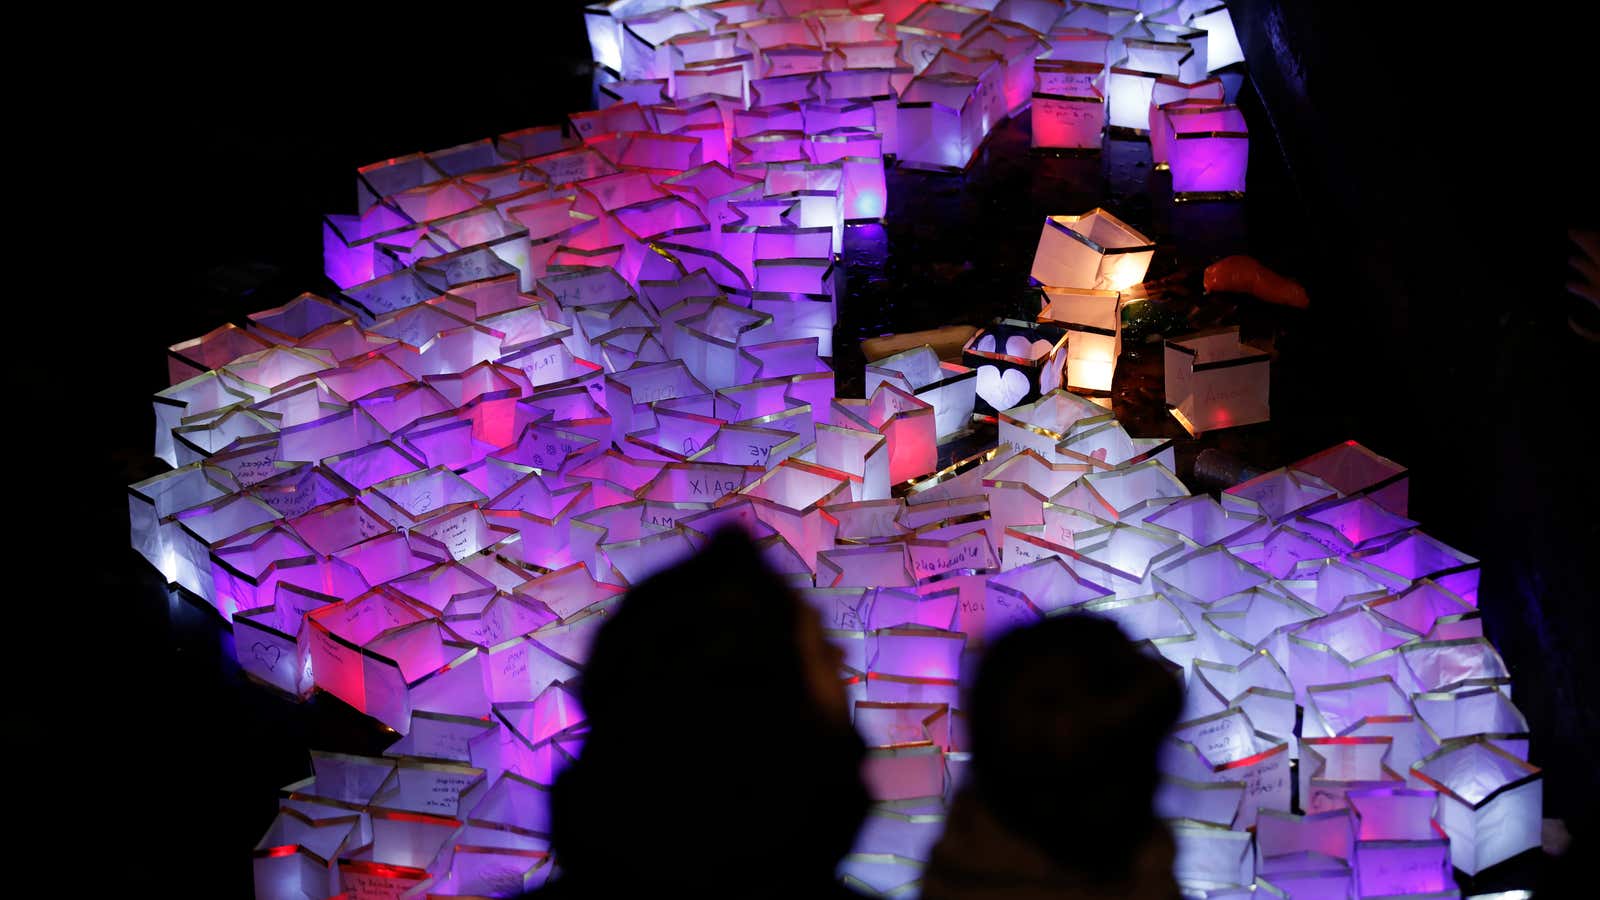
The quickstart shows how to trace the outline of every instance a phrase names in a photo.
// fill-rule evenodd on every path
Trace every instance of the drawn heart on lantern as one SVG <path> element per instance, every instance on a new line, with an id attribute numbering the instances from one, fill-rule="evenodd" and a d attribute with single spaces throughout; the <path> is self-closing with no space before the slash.
<path id="1" fill-rule="evenodd" d="M 266 668 L 271 669 L 275 668 L 281 656 L 281 648 L 264 644 L 265 643 L 257 642 L 252 645 L 252 651 L 257 661 L 263 664 Z"/>
<path id="2" fill-rule="evenodd" d="M 920 50 L 921 60 L 925 66 L 931 62 L 937 54 L 937 49 L 930 45 L 924 45 Z"/>
<path id="3" fill-rule="evenodd" d="M 1007 410 L 1017 406 L 1030 390 L 1030 384 L 1026 376 L 1016 369 L 1006 369 L 1003 373 L 995 366 L 985 365 L 978 368 L 976 393 L 996 410 Z"/>
<path id="4" fill-rule="evenodd" d="M 1007 338 L 1004 351 L 1005 355 L 1013 356 L 1024 359 L 1032 359 L 1038 355 L 1034 352 L 1034 343 L 1024 336 L 1020 335 L 1013 335 Z"/>

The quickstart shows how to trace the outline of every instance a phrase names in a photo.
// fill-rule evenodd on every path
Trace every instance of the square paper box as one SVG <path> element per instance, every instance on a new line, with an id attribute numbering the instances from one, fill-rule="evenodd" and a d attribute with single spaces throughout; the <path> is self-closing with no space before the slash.
<path id="1" fill-rule="evenodd" d="M 1165 342 L 1165 385 L 1167 405 L 1174 416 L 1192 435 L 1221 428 L 1240 426 L 1269 420 L 1270 355 L 1265 350 L 1240 341 L 1237 326 L 1198 332 Z"/>
<path id="2" fill-rule="evenodd" d="M 1062 215 L 1046 216 L 1030 274 L 1034 280 L 1044 285 L 1085 289 L 1124 291 L 1142 282 L 1156 249 L 1153 241 L 1107 211 L 1097 208 L 1078 216 Z"/>
<path id="3" fill-rule="evenodd" d="M 1121 294 L 1115 291 L 1104 291 L 1044 286 L 1044 306 L 1038 317 L 1038 322 L 1065 327 L 1069 333 L 1065 374 L 1067 387 L 1098 391 L 1110 391 L 1120 350 Z"/>
<path id="4" fill-rule="evenodd" d="M 1445 891 L 1454 887 L 1451 869 L 1449 839 L 1434 817 L 1439 797 L 1432 791 L 1391 788 L 1348 791 L 1347 799 L 1357 824 L 1354 864 L 1359 892 L 1362 897 L 1423 895 Z"/>
<path id="5" fill-rule="evenodd" d="M 1235 199 L 1244 195 L 1248 160 L 1249 140 L 1248 127 L 1241 111 L 1235 106 L 1189 107 L 1163 108 L 1164 128 L 1170 140 L 1167 149 L 1175 200 Z"/>
<path id="6" fill-rule="evenodd" d="M 1088 150 L 1099 149 L 1106 122 L 1106 106 L 1103 88 L 1103 67 L 1098 63 L 1063 61 L 1037 61 L 1034 76 L 1031 116 L 1032 147 L 1036 149 L 1067 149 Z"/>
<path id="7" fill-rule="evenodd" d="M 974 159 L 985 137 L 984 125 L 986 106 L 980 81 L 975 77 L 949 72 L 918 76 L 908 87 L 897 108 L 897 153 L 900 166 L 938 171 L 959 171 L 965 169 Z"/>
<path id="8" fill-rule="evenodd" d="M 1413 766 L 1409 777 L 1416 786 L 1431 788 L 1439 793 L 1439 822 L 1450 837 L 1452 863 L 1469 876 L 1541 844 L 1542 792 L 1542 771 L 1504 751 L 1483 737 L 1450 742 Z"/>
<path id="9" fill-rule="evenodd" d="M 976 400 L 976 370 L 967 367 L 942 361 L 928 344 L 875 361 L 866 366 L 866 395 L 871 397 L 881 383 L 891 383 L 935 408 L 938 436 L 942 441 L 969 427 Z"/>
<path id="10" fill-rule="evenodd" d="M 1377 454 L 1351 439 L 1289 465 L 1289 469 L 1310 474 L 1322 479 L 1343 494 L 1363 493 L 1392 513 L 1402 516 L 1407 515 L 1409 478 L 1406 467 Z"/>
<path id="11" fill-rule="evenodd" d="M 998 319 L 987 328 L 974 334 L 962 348 L 963 363 L 976 370 L 976 410 L 982 413 L 994 415 L 1031 401 L 1060 387 L 1066 358 L 1067 333 L 1012 319 Z"/>

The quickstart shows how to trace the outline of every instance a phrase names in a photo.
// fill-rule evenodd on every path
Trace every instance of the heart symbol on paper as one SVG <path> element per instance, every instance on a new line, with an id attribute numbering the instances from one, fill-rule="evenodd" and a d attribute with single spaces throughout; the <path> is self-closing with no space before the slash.
<path id="1" fill-rule="evenodd" d="M 1006 369 L 1003 373 L 995 366 L 985 365 L 978 368 L 976 389 L 979 396 L 996 410 L 1008 410 L 1018 405 L 1030 392 L 1030 384 L 1026 376 L 1016 369 Z"/>
<path id="2" fill-rule="evenodd" d="M 1023 335 L 1013 335 L 1007 338 L 1004 351 L 1005 355 L 1013 356 L 1024 359 L 1031 359 L 1035 357 L 1033 342 Z"/>
<path id="3" fill-rule="evenodd" d="M 275 646 L 267 645 L 261 642 L 255 642 L 252 646 L 252 651 L 257 661 L 261 663 L 268 669 L 275 668 L 281 656 L 281 649 Z"/>

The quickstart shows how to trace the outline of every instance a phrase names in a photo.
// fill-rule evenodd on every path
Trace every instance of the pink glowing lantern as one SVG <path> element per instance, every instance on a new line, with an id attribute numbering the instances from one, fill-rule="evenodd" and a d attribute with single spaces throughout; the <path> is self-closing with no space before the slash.
<path id="1" fill-rule="evenodd" d="M 1259 875 L 1271 877 L 1306 871 L 1330 863 L 1348 863 L 1354 856 L 1355 836 L 1350 816 L 1343 810 L 1299 815 L 1277 810 L 1261 810 L 1256 825 L 1256 871 Z"/>
<path id="2" fill-rule="evenodd" d="M 1099 148 L 1106 123 L 1106 106 L 1101 84 L 1102 67 L 1093 63 L 1042 60 L 1035 63 L 1035 82 L 1031 99 L 1030 124 L 1032 147 L 1038 149 L 1092 150 Z"/>
<path id="3" fill-rule="evenodd" d="M 1439 796 L 1432 791 L 1382 788 L 1348 791 L 1347 798 L 1357 825 L 1354 859 L 1358 889 L 1361 896 L 1403 896 L 1435 894 L 1453 889 L 1449 838 L 1435 819 Z"/>
<path id="4" fill-rule="evenodd" d="M 1270 353 L 1240 341 L 1238 327 L 1226 327 L 1194 333 L 1165 341 L 1165 371 L 1167 404 L 1174 417 L 1192 434 L 1266 421 L 1270 418 L 1269 395 Z"/>
<path id="5" fill-rule="evenodd" d="M 855 501 L 879 501 L 888 499 L 891 483 L 889 464 L 890 460 L 886 436 L 878 430 L 818 423 L 815 427 L 816 440 L 807 460 L 847 475 L 850 481 L 851 499 Z"/>
<path id="6" fill-rule="evenodd" d="M 1172 77 L 1162 77 L 1157 80 L 1152 90 L 1151 104 L 1149 110 L 1149 125 L 1153 159 L 1159 167 L 1167 161 L 1164 145 L 1157 142 L 1170 140 L 1170 134 L 1163 134 L 1161 110 L 1172 104 L 1181 104 L 1177 108 L 1204 105 L 1215 106 L 1224 104 L 1224 86 L 1219 78 L 1205 78 L 1190 82 Z"/>
<path id="7" fill-rule="evenodd" d="M 1541 770 L 1505 752 L 1483 736 L 1450 742 L 1412 767 L 1410 776 L 1415 786 L 1439 793 L 1439 822 L 1450 839 L 1451 860 L 1455 867 L 1471 876 L 1540 844 L 1543 781 Z"/>
<path id="8" fill-rule="evenodd" d="M 854 427 L 879 431 L 886 439 L 890 482 L 897 484 L 928 474 L 937 469 L 937 441 L 936 412 L 933 406 L 885 381 L 879 385 L 867 401 L 833 401 L 835 413 Z"/>
<path id="9" fill-rule="evenodd" d="M 1290 465 L 1291 469 L 1318 477 L 1343 494 L 1363 493 L 1392 513 L 1403 517 L 1407 514 L 1408 480 L 1406 467 L 1377 454 L 1355 441 L 1346 441 Z"/>
<path id="10" fill-rule="evenodd" d="M 929 744 L 913 746 L 869 750 L 862 769 L 862 775 L 873 798 L 879 802 L 898 801 L 943 796 L 946 776 L 943 755 L 939 747 Z"/>
<path id="11" fill-rule="evenodd" d="M 759 519 L 782 535 L 808 565 L 814 569 L 818 552 L 832 546 L 838 523 L 822 509 L 849 496 L 850 480 L 845 474 L 789 458 L 734 494 L 718 502 L 725 505 L 740 497 L 753 503 Z"/>

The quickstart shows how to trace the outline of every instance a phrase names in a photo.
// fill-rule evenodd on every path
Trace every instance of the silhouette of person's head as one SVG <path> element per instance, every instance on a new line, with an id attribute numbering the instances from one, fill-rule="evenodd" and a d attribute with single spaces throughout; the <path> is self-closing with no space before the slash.
<path id="1" fill-rule="evenodd" d="M 970 694 L 971 778 L 976 797 L 1006 829 L 1035 845 L 1059 866 L 1095 882 L 1126 879 L 1142 849 L 1160 826 L 1152 810 L 1159 746 L 1180 713 L 1183 689 L 1161 663 L 1137 650 L 1112 621 L 1089 615 L 1066 615 L 1008 633 L 990 647 L 981 662 Z"/>
<path id="2" fill-rule="evenodd" d="M 819 618 L 761 560 L 758 549 L 742 532 L 731 530 L 716 535 L 698 555 L 635 586 L 597 636 L 577 691 L 590 728 L 578 759 L 558 777 L 552 793 L 552 848 L 562 873 L 558 886 L 582 894 L 683 890 L 694 896 L 828 891 L 834 887 L 833 870 L 852 844 L 870 802 L 859 772 L 865 748 L 851 725 L 840 675 L 840 654 L 825 639 Z"/>

